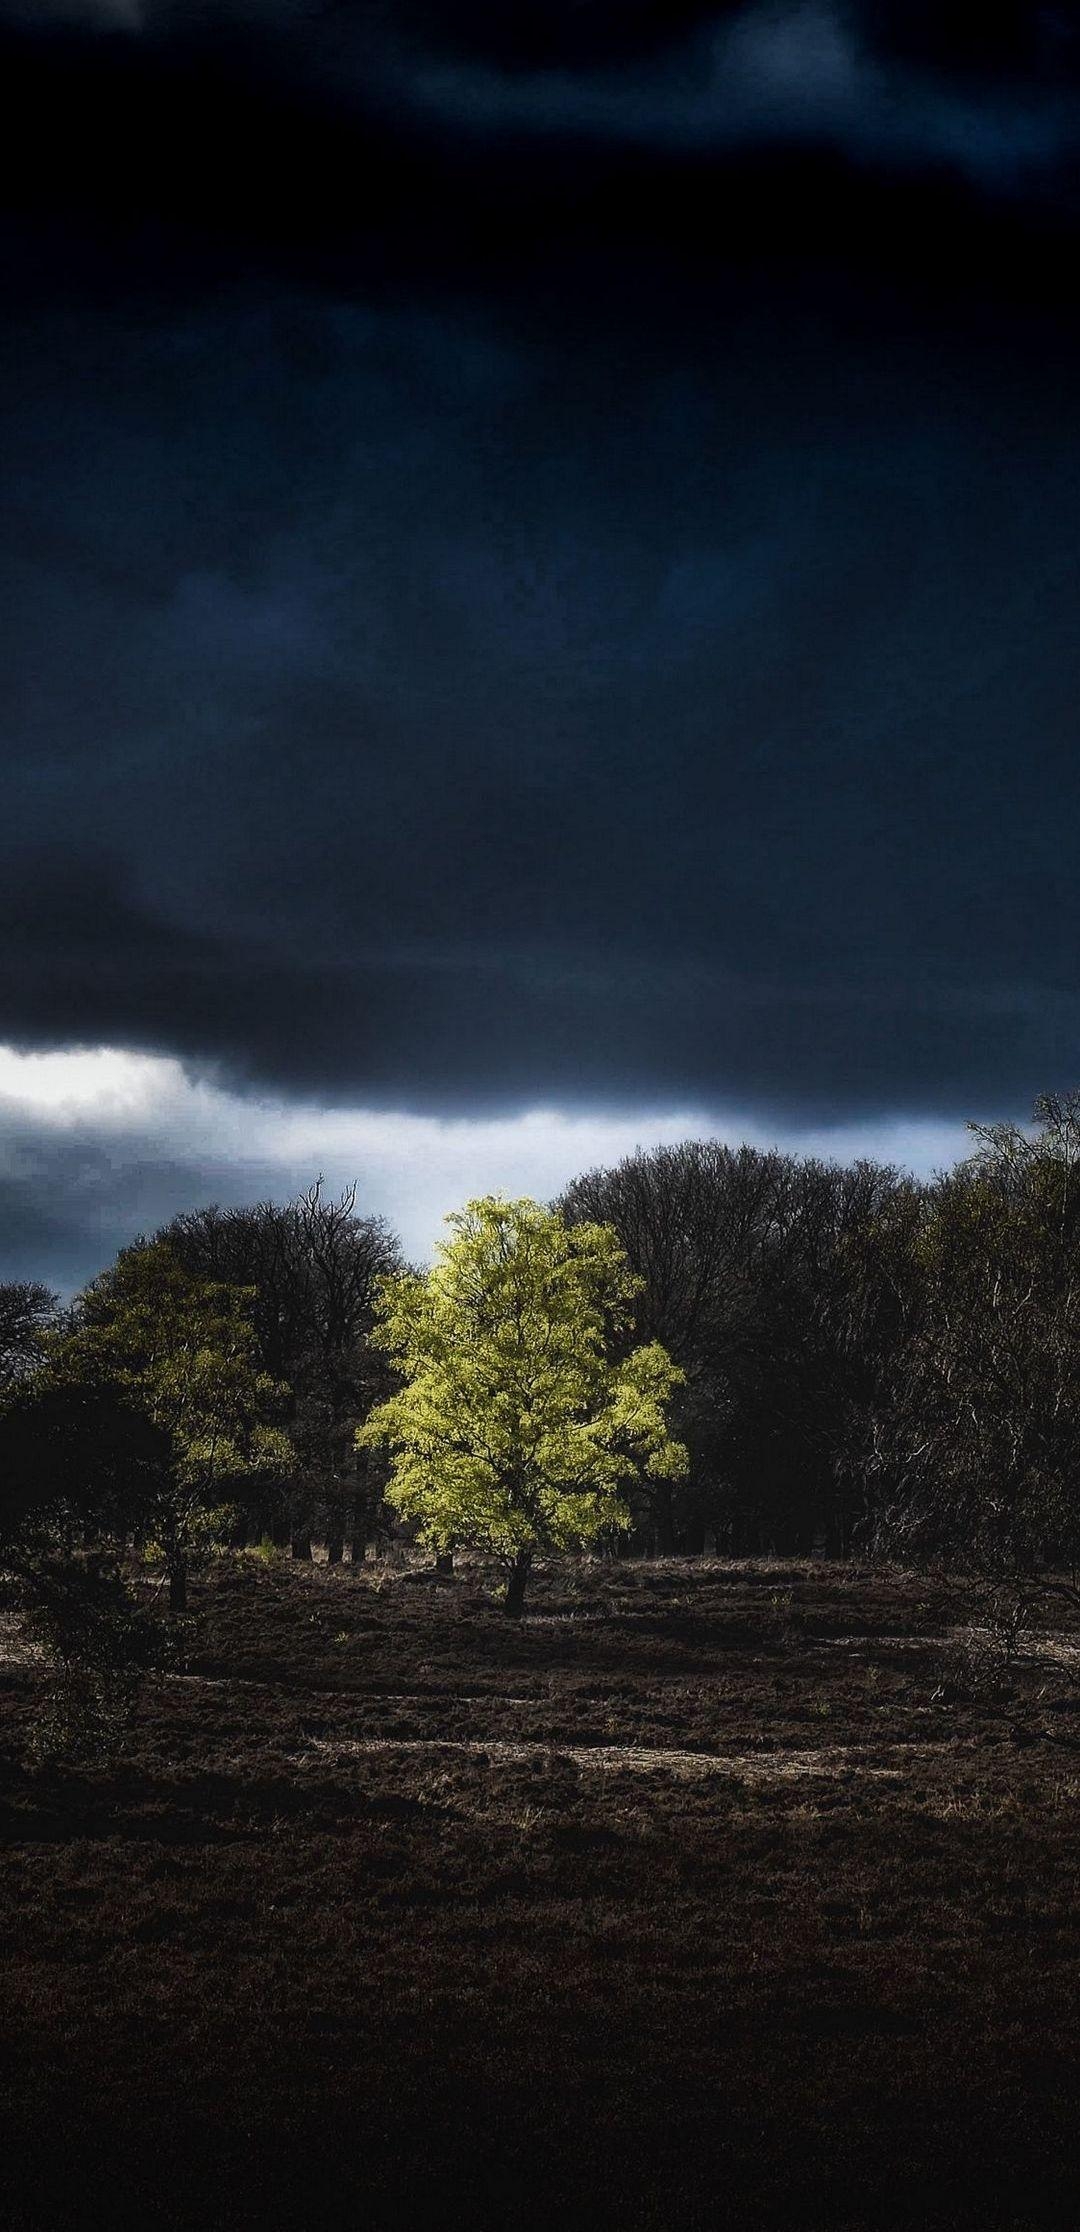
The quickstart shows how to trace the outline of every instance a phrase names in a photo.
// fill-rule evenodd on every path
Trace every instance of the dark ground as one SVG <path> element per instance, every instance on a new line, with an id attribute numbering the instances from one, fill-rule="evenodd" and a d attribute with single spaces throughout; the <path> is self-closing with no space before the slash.
<path id="1" fill-rule="evenodd" d="M 945 1638 L 961 1613 L 937 1586 L 823 1566 L 571 1565 L 538 1577 L 525 1623 L 505 1622 L 474 1571 L 439 1587 L 404 1570 L 271 1570 L 238 1558 L 196 1588 L 190 1670 L 146 1693 L 131 1754 L 119 1772 L 30 1771 L 23 1746 L 38 1673 L 9 1631 L 0 1678 L 0 1832 L 3 1842 L 0 2212 L 8 2227 L 316 2225 L 665 2227 L 1073 2227 L 1077 2221 L 1080 1683 L 1051 1637 L 1006 1688 L 971 1683 Z"/>

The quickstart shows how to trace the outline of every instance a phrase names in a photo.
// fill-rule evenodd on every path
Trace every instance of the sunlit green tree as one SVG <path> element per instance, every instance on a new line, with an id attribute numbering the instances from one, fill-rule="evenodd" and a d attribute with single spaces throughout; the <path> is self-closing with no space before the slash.
<path id="1" fill-rule="evenodd" d="M 391 1504 L 440 1552 L 462 1542 L 486 1548 L 507 1568 L 506 1609 L 519 1614 L 534 1553 L 586 1545 L 631 1525 L 622 1491 L 640 1475 L 675 1476 L 686 1470 L 686 1451 L 668 1432 L 665 1408 L 681 1374 L 658 1342 L 625 1349 L 640 1281 L 631 1271 L 617 1236 L 610 1226 L 583 1223 L 573 1227 L 532 1201 L 489 1198 L 473 1201 L 447 1220 L 452 1237 L 440 1244 L 431 1273 L 391 1278 L 383 1283 L 373 1339 L 387 1351 L 405 1384 L 374 1411 L 357 1436 L 360 1448 L 384 1441 L 392 1453 Z"/>

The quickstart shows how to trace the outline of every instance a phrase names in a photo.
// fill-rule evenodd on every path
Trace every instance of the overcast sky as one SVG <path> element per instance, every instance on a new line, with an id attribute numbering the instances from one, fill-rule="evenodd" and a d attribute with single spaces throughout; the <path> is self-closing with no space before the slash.
<path id="1" fill-rule="evenodd" d="M 886 1155 L 926 1168 L 963 1150 L 965 1117 L 1024 1116 L 1035 1092 L 1080 1080 L 1077 707 L 1080 703 L 1080 29 L 1075 8 L 933 0 L 712 6 L 669 0 L 0 0 L 0 70 L 34 157 L 5 153 L 0 1016 L 0 1274 L 34 1270 L 67 1287 L 172 1209 L 350 1175 L 423 1253 L 443 1211 L 477 1187 L 550 1192 L 583 1165 L 692 1131 Z"/>

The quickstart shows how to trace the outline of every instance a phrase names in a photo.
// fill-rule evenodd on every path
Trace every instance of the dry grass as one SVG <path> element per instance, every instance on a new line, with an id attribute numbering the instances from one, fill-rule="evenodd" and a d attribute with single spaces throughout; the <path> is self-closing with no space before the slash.
<path id="1" fill-rule="evenodd" d="M 1075 1882 L 1080 1706 L 1067 1637 L 1046 1631 L 991 1694 L 942 1692 L 940 1656 L 964 1622 L 952 1597 L 923 1583 L 808 1564 L 569 1566 L 540 1574 L 529 1620 L 506 1623 L 476 1566 L 436 1589 L 413 1569 L 282 1569 L 223 1562 L 197 1593 L 191 1669 L 146 1693 L 133 1754 L 115 1773 L 30 1772 L 24 1746 L 40 1670 L 0 1636 L 3 2024 L 1 2214 L 11 2228 L 306 2225 L 343 2218 L 368 2228 L 588 2224 L 597 2232 L 715 2232 L 719 2226 L 1026 2228 L 1073 2223 L 1080 1921 Z"/>

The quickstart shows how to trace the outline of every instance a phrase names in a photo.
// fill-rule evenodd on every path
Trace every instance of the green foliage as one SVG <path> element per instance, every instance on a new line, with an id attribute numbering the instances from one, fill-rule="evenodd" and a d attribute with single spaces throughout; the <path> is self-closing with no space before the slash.
<path id="1" fill-rule="evenodd" d="M 686 1469 L 686 1452 L 668 1434 L 665 1412 L 680 1374 L 658 1342 L 637 1346 L 613 1362 L 612 1347 L 628 1337 L 639 1284 L 611 1227 L 567 1224 L 532 1201 L 486 1197 L 447 1219 L 453 1237 L 440 1245 L 432 1272 L 384 1281 L 374 1339 L 387 1351 L 405 1384 L 357 1432 L 360 1448 L 385 1441 L 393 1452 L 389 1501 L 438 1550 L 465 1542 L 482 1546 L 511 1566 L 540 1548 L 567 1549 L 627 1528 L 630 1521 L 622 1490 L 644 1470 L 653 1477 L 675 1477 Z"/>
<path id="2" fill-rule="evenodd" d="M 228 1489 L 247 1478 L 282 1472 L 291 1462 L 290 1444 L 275 1419 L 285 1391 L 259 1368 L 248 1291 L 192 1277 L 167 1242 L 155 1242 L 131 1248 L 79 1298 L 73 1328 L 53 1343 L 46 1372 L 55 1385 L 86 1388 L 106 1384 L 116 1389 L 168 1439 L 171 1463 L 154 1478 L 139 1517 L 138 1538 L 159 1544 L 173 1580 L 179 1609 L 188 1558 L 227 1522 Z"/>
<path id="3" fill-rule="evenodd" d="M 93 1380 L 104 1375 L 119 1387 L 129 1389 L 154 1422 L 171 1436 L 179 1481 L 200 1489 L 255 1469 L 271 1469 L 288 1461 L 288 1443 L 272 1419 L 284 1390 L 259 1368 L 249 1290 L 200 1279 L 189 1274 L 168 1242 L 154 1242 L 123 1251 L 115 1266 L 90 1285 L 79 1302 L 75 1327 L 53 1350 L 53 1368 L 59 1375 Z"/>
<path id="4" fill-rule="evenodd" d="M 285 1566 L 286 1560 L 282 1549 L 268 1536 L 264 1536 L 256 1543 L 249 1546 L 246 1555 L 264 1567 L 268 1572 L 277 1570 Z"/>
<path id="5" fill-rule="evenodd" d="M 286 1209 L 202 1213 L 129 1250 L 87 1290 L 61 1326 L 46 1289 L 0 1288 L 0 1561 L 28 1588 L 50 1561 L 134 1548 L 166 1565 L 173 1611 L 182 1611 L 187 1564 L 232 1532 L 260 1533 L 286 1482 L 295 1555 L 319 1515 L 333 1556 L 350 1530 L 359 1549 L 389 1462 L 389 1505 L 438 1552 L 467 1542 L 496 1555 L 520 1583 L 536 1551 L 569 1549 L 628 1532 L 662 1549 L 702 1547 L 707 1526 L 733 1549 L 866 1542 L 906 1561 L 945 1560 L 994 1590 L 1080 1586 L 1080 1503 L 1074 1475 L 1080 1416 L 1080 1095 L 1038 1103 L 1035 1127 L 974 1126 L 976 1153 L 930 1185 L 866 1163 L 846 1169 L 704 1141 L 642 1155 L 576 1180 L 555 1209 L 486 1197 L 455 1215 L 430 1275 L 403 1274 L 391 1235 L 315 1187 Z"/>

